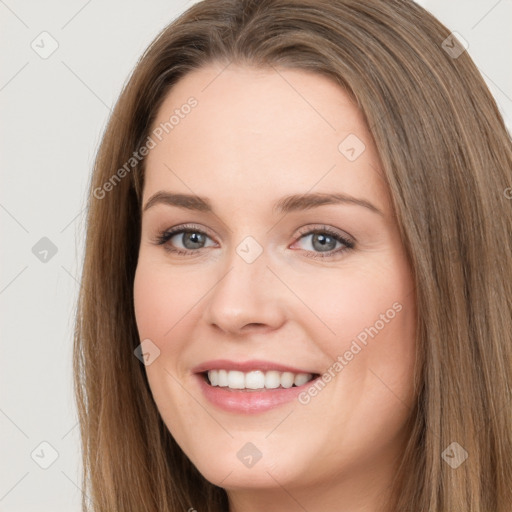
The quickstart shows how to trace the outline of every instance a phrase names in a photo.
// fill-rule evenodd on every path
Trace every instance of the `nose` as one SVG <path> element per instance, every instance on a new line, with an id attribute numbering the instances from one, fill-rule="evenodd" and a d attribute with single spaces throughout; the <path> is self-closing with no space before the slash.
<path id="1" fill-rule="evenodd" d="M 219 275 L 218 281 L 206 298 L 207 304 L 203 315 L 209 325 L 217 327 L 227 334 L 242 334 L 271 331 L 280 327 L 286 320 L 286 288 L 280 280 L 275 276 L 275 270 L 269 268 L 267 259 L 264 252 L 255 261 L 247 262 L 234 251 L 227 265 Z"/>

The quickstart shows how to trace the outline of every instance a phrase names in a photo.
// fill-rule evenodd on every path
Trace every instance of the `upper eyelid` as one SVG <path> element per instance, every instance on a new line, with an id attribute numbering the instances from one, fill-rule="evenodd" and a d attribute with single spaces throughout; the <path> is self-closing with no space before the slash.
<path id="1" fill-rule="evenodd" d="M 184 225 L 182 226 L 178 226 L 168 229 L 161 231 L 161 235 L 168 234 L 168 233 L 174 235 L 185 232 L 199 232 L 203 233 L 212 239 L 213 237 L 211 233 L 208 229 L 202 227 L 191 225 Z"/>

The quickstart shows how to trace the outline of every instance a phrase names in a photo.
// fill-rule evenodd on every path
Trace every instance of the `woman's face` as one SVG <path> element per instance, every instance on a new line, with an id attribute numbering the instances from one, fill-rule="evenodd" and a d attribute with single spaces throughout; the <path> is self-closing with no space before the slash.
<path id="1" fill-rule="evenodd" d="M 414 401 L 415 310 L 413 282 L 377 153 L 364 119 L 349 96 L 329 78 L 302 71 L 213 65 L 188 73 L 169 92 L 154 123 L 146 166 L 140 251 L 134 285 L 136 322 L 147 358 L 145 369 L 154 398 L 162 417 L 176 441 L 206 479 L 229 490 L 302 489 L 321 483 L 335 486 L 350 482 L 353 491 L 369 492 L 368 482 L 384 482 L 393 476 L 392 464 L 401 452 L 406 435 L 404 425 Z"/>

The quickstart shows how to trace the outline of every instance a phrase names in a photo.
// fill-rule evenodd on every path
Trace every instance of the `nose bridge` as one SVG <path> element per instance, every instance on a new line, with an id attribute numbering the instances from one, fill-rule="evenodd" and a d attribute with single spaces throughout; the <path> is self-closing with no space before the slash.
<path id="1" fill-rule="evenodd" d="M 259 242 L 251 236 L 246 236 L 238 245 L 234 247 L 226 261 L 225 271 L 213 289 L 208 299 L 207 318 L 208 322 L 216 325 L 226 331 L 236 332 L 249 324 L 259 324 L 275 328 L 284 320 L 283 302 L 281 294 L 279 281 L 267 267 L 270 263 L 267 252 Z"/>

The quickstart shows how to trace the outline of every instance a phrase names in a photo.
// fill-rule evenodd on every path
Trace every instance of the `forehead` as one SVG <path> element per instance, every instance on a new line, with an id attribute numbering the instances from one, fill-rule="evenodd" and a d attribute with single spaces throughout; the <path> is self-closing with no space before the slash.
<path id="1" fill-rule="evenodd" d="M 209 196 L 216 194 L 236 202 L 269 200 L 290 193 L 313 191 L 337 191 L 375 197 L 386 193 L 378 157 L 370 134 L 361 113 L 350 96 L 330 78 L 306 71 L 292 69 L 258 68 L 229 65 L 212 64 L 187 74 L 172 87 L 159 110 L 152 128 L 156 145 L 147 156 L 144 197 L 164 188 Z"/>

